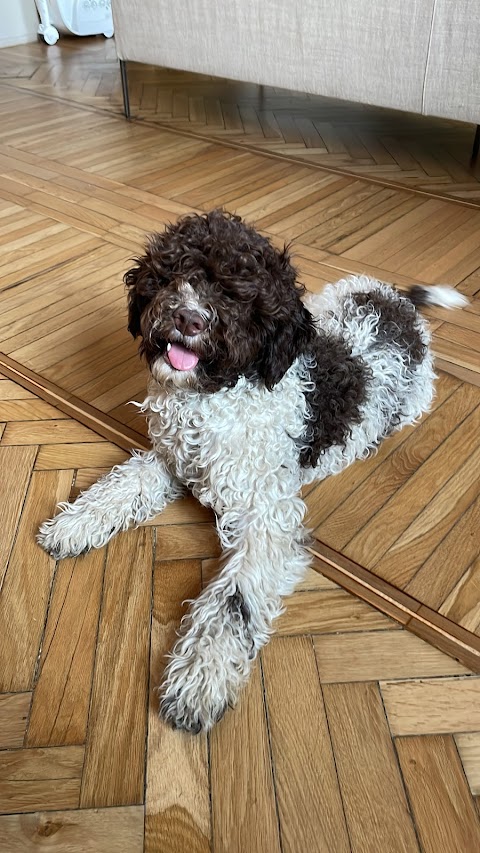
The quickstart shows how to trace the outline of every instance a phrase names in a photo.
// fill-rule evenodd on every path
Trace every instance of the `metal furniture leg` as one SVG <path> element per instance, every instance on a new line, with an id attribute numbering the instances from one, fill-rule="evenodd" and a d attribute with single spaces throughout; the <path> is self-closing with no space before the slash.
<path id="1" fill-rule="evenodd" d="M 124 107 L 124 113 L 126 118 L 129 119 L 131 118 L 129 98 L 128 87 L 128 82 L 126 62 L 125 60 L 119 60 L 122 84 L 123 99 Z"/>
<path id="2" fill-rule="evenodd" d="M 480 148 L 480 125 L 477 125 L 473 144 L 470 165 L 472 166 L 476 163 Z"/>

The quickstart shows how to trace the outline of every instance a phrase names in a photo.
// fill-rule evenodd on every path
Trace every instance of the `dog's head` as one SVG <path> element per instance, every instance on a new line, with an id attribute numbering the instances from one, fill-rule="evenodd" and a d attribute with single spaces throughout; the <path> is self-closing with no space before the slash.
<path id="1" fill-rule="evenodd" d="M 141 351 L 145 356 L 153 376 L 161 383 L 211 392 L 234 385 L 240 376 L 263 382 L 269 390 L 279 381 L 293 362 L 308 346 L 314 335 L 313 319 L 301 301 L 303 288 L 296 283 L 296 273 L 290 262 L 287 250 L 280 251 L 238 217 L 217 210 L 204 215 L 191 215 L 151 237 L 144 254 L 124 276 L 129 292 L 129 330 L 134 337 L 142 336 Z"/>

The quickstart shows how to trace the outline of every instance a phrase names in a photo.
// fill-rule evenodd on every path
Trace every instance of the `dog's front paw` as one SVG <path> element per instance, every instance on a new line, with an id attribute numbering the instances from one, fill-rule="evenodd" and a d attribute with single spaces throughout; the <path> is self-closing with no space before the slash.
<path id="1" fill-rule="evenodd" d="M 175 729 L 182 730 L 191 734 L 197 734 L 203 731 L 207 731 L 223 717 L 228 707 L 227 703 L 206 702 L 204 697 L 196 696 L 184 697 L 179 693 L 167 692 L 162 697 L 160 704 L 160 716 Z"/>
<path id="2" fill-rule="evenodd" d="M 99 547 L 95 543 L 95 535 L 94 524 L 87 514 L 81 515 L 64 510 L 54 518 L 46 521 L 42 524 L 37 535 L 37 543 L 55 559 L 60 559 L 77 556 L 87 553 L 93 547 Z"/>

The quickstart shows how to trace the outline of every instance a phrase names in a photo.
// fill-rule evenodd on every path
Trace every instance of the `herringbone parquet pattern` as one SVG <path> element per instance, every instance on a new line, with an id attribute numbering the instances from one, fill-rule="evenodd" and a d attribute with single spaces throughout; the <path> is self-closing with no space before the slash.
<path id="1" fill-rule="evenodd" d="M 252 113 L 243 113 L 239 139 L 204 134 L 201 106 L 214 100 L 214 86 L 233 94 L 232 124 L 244 109 L 235 84 L 197 79 L 185 123 L 200 116 L 194 135 L 160 127 L 156 116 L 164 89 L 155 76 L 133 79 L 135 102 L 155 111 L 154 120 L 126 123 L 119 114 L 116 68 L 104 40 L 62 39 L 54 49 L 41 44 L 1 51 L 0 244 L 2 248 L 0 365 L 0 504 L 3 512 L 0 557 L 0 851 L 123 853 L 315 853 L 383 851 L 472 852 L 480 848 L 476 802 L 480 789 L 479 671 L 480 633 L 478 574 L 480 212 L 471 205 L 423 195 L 283 157 L 271 158 L 238 142 Z M 104 550 L 56 564 L 35 545 L 35 530 L 59 500 L 74 496 L 127 454 L 109 439 L 123 434 L 122 449 L 145 441 L 143 420 L 125 402 L 144 394 L 146 374 L 125 328 L 125 298 L 121 276 L 149 233 L 185 212 L 224 205 L 251 219 L 278 244 L 293 238 L 299 275 L 311 291 L 350 272 L 367 272 L 397 284 L 448 281 L 470 296 L 471 306 L 460 312 L 429 311 L 440 372 L 435 409 L 422 423 L 391 438 L 375 457 L 308 491 L 309 524 L 323 540 L 315 567 L 291 599 L 241 701 L 208 737 L 193 738 L 168 730 L 157 717 L 156 685 L 185 605 L 217 569 L 218 545 L 211 514 L 190 498 L 173 505 L 151 523 L 117 538 Z M 178 120 L 193 78 L 187 78 L 175 105 Z M 255 88 L 242 90 L 246 108 L 260 98 Z M 281 113 L 287 95 L 275 92 Z M 213 123 L 213 104 L 204 115 Z"/>
<path id="2" fill-rule="evenodd" d="M 474 799 L 480 791 L 480 678 L 312 570 L 291 598 L 239 704 L 209 736 L 189 737 L 170 731 L 157 717 L 154 689 L 186 604 L 217 569 L 218 546 L 207 512 L 185 500 L 146 527 L 119 536 L 104 550 L 57 563 L 37 548 L 34 537 L 39 522 L 52 513 L 56 502 L 73 496 L 126 454 L 8 379 L 0 379 L 0 418 L 3 422 L 0 455 L 2 505 L 10 508 L 4 519 L 1 552 L 0 630 L 2 638 L 0 691 L 0 852 L 36 850 L 105 853 L 233 853 L 363 851 L 475 851 L 480 843 L 480 825 Z"/>
<path id="3" fill-rule="evenodd" d="M 285 157 L 388 184 L 399 185 L 480 204 L 480 164 L 473 170 L 469 165 L 474 128 L 462 123 L 420 116 L 293 92 L 135 64 L 129 64 L 130 98 L 134 116 L 138 119 L 171 127 L 181 131 Z M 0 77 L 15 87 L 30 90 L 49 98 L 60 99 L 115 112 L 122 109 L 121 85 L 113 40 L 89 39 L 82 51 L 82 60 L 69 64 L 73 40 L 63 37 L 57 45 L 48 47 L 42 43 L 3 50 L 0 59 Z"/>

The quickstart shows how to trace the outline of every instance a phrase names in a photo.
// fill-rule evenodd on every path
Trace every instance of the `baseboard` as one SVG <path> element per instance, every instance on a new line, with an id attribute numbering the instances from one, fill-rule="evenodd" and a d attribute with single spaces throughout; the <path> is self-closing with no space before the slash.
<path id="1" fill-rule="evenodd" d="M 0 48 L 16 46 L 22 44 L 29 43 L 37 41 L 37 30 L 33 31 L 16 35 L 12 35 L 4 37 L 0 37 Z"/>

